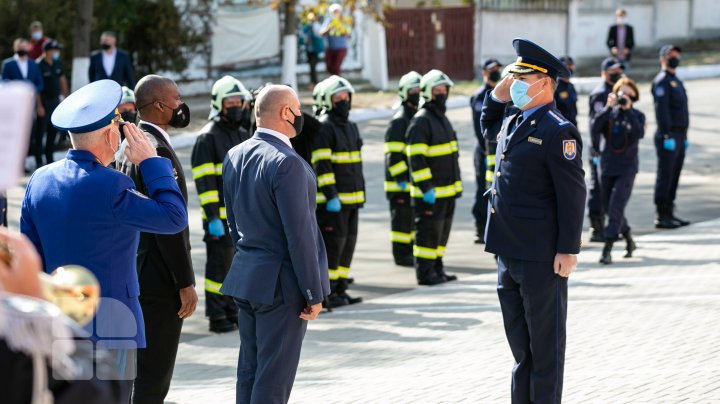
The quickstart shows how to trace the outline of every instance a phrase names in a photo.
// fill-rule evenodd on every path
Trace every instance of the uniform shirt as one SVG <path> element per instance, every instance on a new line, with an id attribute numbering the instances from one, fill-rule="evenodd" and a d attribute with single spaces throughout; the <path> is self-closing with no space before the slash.
<path id="1" fill-rule="evenodd" d="M 17 64 L 23 78 L 26 79 L 28 78 L 28 56 L 21 58 L 16 53 L 13 57 Z"/>
<path id="2" fill-rule="evenodd" d="M 573 125 L 577 126 L 577 94 L 574 86 L 571 82 L 563 80 L 558 80 L 558 85 L 555 93 L 555 97 L 557 108 Z"/>
<path id="3" fill-rule="evenodd" d="M 626 110 L 616 107 L 606 106 L 600 113 L 595 116 L 591 130 L 591 138 L 594 150 L 600 151 L 600 171 L 602 176 L 617 176 L 625 174 L 636 174 L 639 169 L 638 147 L 639 141 L 644 136 L 645 114 L 633 108 Z"/>
<path id="4" fill-rule="evenodd" d="M 559 113 L 552 103 L 542 106 L 526 117 L 515 130 L 511 140 L 506 143 L 512 121 L 517 117 L 504 118 L 506 105 L 486 96 L 481 119 L 485 127 L 491 127 L 502 121 L 499 140 L 497 165 L 493 183 L 489 192 L 489 212 L 486 228 L 486 251 L 505 257 L 531 261 L 552 262 L 557 253 L 577 254 L 580 250 L 586 192 L 581 156 L 582 152 L 582 140 L 576 128 Z"/>
<path id="5" fill-rule="evenodd" d="M 385 137 L 384 149 L 385 157 L 385 179 L 384 188 L 388 199 L 391 199 L 398 194 L 408 194 L 411 188 L 406 188 L 403 192 L 398 183 L 403 182 L 409 183 L 409 168 L 406 150 L 407 150 L 407 129 L 411 119 L 417 110 L 403 103 L 401 109 L 394 115 L 386 132 Z"/>
<path id="6" fill-rule="evenodd" d="M 60 61 L 52 61 L 50 65 L 44 57 L 38 64 L 44 81 L 44 87 L 41 94 L 43 101 L 57 101 L 61 93 L 60 84 L 60 78 L 65 75 L 64 69 Z"/>
<path id="7" fill-rule="evenodd" d="M 663 70 L 657 75 L 653 81 L 651 90 L 653 94 L 657 127 L 656 135 L 664 137 L 676 137 L 684 141 L 685 132 L 689 124 L 689 120 L 688 101 L 686 91 L 681 80 L 673 73 Z"/>
<path id="8" fill-rule="evenodd" d="M 152 123 L 142 120 L 138 123 L 138 126 L 142 125 L 146 125 L 151 126 L 160 132 L 167 142 L 167 143 L 171 145 L 170 137 L 168 133 L 160 127 Z"/>

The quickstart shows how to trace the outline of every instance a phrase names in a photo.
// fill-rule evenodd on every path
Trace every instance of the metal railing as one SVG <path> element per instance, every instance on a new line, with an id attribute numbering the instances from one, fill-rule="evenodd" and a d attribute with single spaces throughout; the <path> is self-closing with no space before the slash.
<path id="1" fill-rule="evenodd" d="M 541 11 L 564 12 L 568 12 L 570 0 L 479 0 L 479 5 L 482 10 L 511 11 Z"/>

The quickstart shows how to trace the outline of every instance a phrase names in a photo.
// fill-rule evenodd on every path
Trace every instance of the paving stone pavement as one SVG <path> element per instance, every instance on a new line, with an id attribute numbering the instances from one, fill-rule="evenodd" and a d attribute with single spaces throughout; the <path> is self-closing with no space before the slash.
<path id="1" fill-rule="evenodd" d="M 578 270 L 570 276 L 568 336 L 564 399 L 567 403 L 587 402 L 608 403 L 720 402 L 720 219 L 692 225 L 686 228 L 637 237 L 640 248 L 632 259 L 622 259 L 622 245 L 616 248 L 613 266 L 597 265 L 597 250 L 582 251 Z M 496 274 L 486 273 L 432 288 L 423 288 L 374 299 L 358 306 L 340 308 L 309 325 L 291 403 L 509 403 L 510 373 L 513 361 L 504 336 L 495 288 Z M 236 333 L 196 339 L 182 344 L 168 401 L 177 403 L 234 402 L 234 380 L 239 341 Z"/>

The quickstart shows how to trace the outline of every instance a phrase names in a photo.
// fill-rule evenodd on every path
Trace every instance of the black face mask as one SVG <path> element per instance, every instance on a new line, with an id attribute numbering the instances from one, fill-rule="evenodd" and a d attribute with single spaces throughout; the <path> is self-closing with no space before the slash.
<path id="1" fill-rule="evenodd" d="M 501 73 L 499 70 L 495 70 L 495 71 L 489 73 L 488 78 L 488 80 L 493 82 L 496 83 L 500 81 L 501 77 Z"/>
<path id="2" fill-rule="evenodd" d="M 130 123 L 136 123 L 137 112 L 125 111 L 120 113 L 121 116 L 124 121 Z"/>
<path id="3" fill-rule="evenodd" d="M 111 45 L 104 43 L 101 44 L 101 49 L 106 51 L 111 49 Z"/>
<path id="4" fill-rule="evenodd" d="M 431 102 L 431 103 L 437 107 L 440 112 L 445 113 L 446 109 L 446 105 L 447 95 L 445 94 L 437 94 L 439 95 L 435 95 Z"/>
<path id="5" fill-rule="evenodd" d="M 417 109 L 420 100 L 420 96 L 419 92 L 414 94 L 409 94 L 407 97 L 406 103 L 410 104 L 413 108 Z"/>
<path id="6" fill-rule="evenodd" d="M 239 125 L 242 120 L 243 114 L 242 107 L 236 106 L 232 107 L 227 107 L 224 116 L 229 122 L 234 124 Z"/>
<path id="7" fill-rule="evenodd" d="M 672 57 L 667 60 L 667 66 L 670 68 L 677 68 L 680 64 L 680 59 L 676 57 Z"/>
<path id="8" fill-rule="evenodd" d="M 28 52 L 25 50 L 19 50 L 16 52 L 19 57 L 23 57 L 27 56 Z"/>
<path id="9" fill-rule="evenodd" d="M 295 115 L 293 111 L 293 115 L 295 116 L 294 122 L 291 122 L 288 120 L 285 121 L 292 125 L 295 131 L 295 136 L 299 136 L 302 130 L 304 123 L 304 117 L 301 112 L 300 115 Z"/>
<path id="10" fill-rule="evenodd" d="M 187 127 L 190 121 L 190 111 L 188 106 L 183 101 L 177 108 L 173 109 L 173 114 L 171 119 L 168 124 L 175 128 L 182 128 Z"/>
<path id="11" fill-rule="evenodd" d="M 350 102 L 346 100 L 342 100 L 335 103 L 332 110 L 330 112 L 334 115 L 343 120 L 347 120 L 349 115 L 350 107 Z"/>
<path id="12" fill-rule="evenodd" d="M 615 84 L 621 77 L 622 79 L 622 73 L 613 73 L 608 76 L 608 79 L 610 83 Z"/>

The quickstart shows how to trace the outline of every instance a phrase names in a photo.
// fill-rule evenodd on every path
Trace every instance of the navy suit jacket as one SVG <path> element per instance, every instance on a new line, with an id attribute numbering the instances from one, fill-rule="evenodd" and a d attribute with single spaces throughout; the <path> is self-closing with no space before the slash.
<path id="1" fill-rule="evenodd" d="M 328 266 L 325 245 L 315 216 L 316 179 L 312 169 L 293 149 L 272 135 L 256 132 L 252 138 L 231 149 L 225 158 L 222 171 L 227 218 L 235 252 L 231 267 L 220 290 L 223 294 L 261 304 L 272 304 L 280 293 L 285 304 L 316 304 L 322 302 L 329 293 Z"/>
<path id="2" fill-rule="evenodd" d="M 116 57 L 114 66 L 111 76 L 107 75 L 103 66 L 102 59 L 102 51 L 95 51 L 91 54 L 90 61 L 90 65 L 88 73 L 90 82 L 93 82 L 104 79 L 110 79 L 115 81 L 122 86 L 124 85 L 134 90 L 135 83 L 134 72 L 130 58 L 128 53 L 120 49 L 116 49 Z"/>
<path id="3" fill-rule="evenodd" d="M 502 121 L 496 154 L 495 174 L 489 194 L 489 211 L 486 228 L 486 251 L 505 257 L 531 261 L 552 262 L 557 253 L 577 254 L 580 248 L 586 192 L 581 156 L 582 150 L 582 140 L 577 130 L 555 107 L 554 102 L 541 107 L 524 120 L 512 134 L 511 129 L 520 113 L 505 118 L 506 104 L 495 101 L 490 97 L 485 97 L 481 120 L 482 128 L 491 128 Z"/>
<path id="4" fill-rule="evenodd" d="M 43 91 L 44 85 L 43 78 L 39 67 L 35 61 L 28 59 L 28 69 L 27 78 L 23 77 L 17 62 L 13 57 L 11 57 L 4 60 L 2 64 L 2 80 L 23 80 L 33 84 L 38 94 Z"/>
<path id="5" fill-rule="evenodd" d="M 176 233 L 187 227 L 187 213 L 183 197 L 174 178 L 170 160 L 163 158 L 148 158 L 139 165 L 149 192 L 147 196 L 136 191 L 130 178 L 115 170 L 102 166 L 89 151 L 70 149 L 66 158 L 37 170 L 29 180 L 21 210 L 21 231 L 32 241 L 42 258 L 45 272 L 51 272 L 62 265 L 81 265 L 93 272 L 100 283 L 102 301 L 94 322 L 89 323 L 94 340 L 106 348 L 145 348 L 144 321 L 138 298 L 139 288 L 136 270 L 136 257 L 140 231 L 159 233 Z"/>

